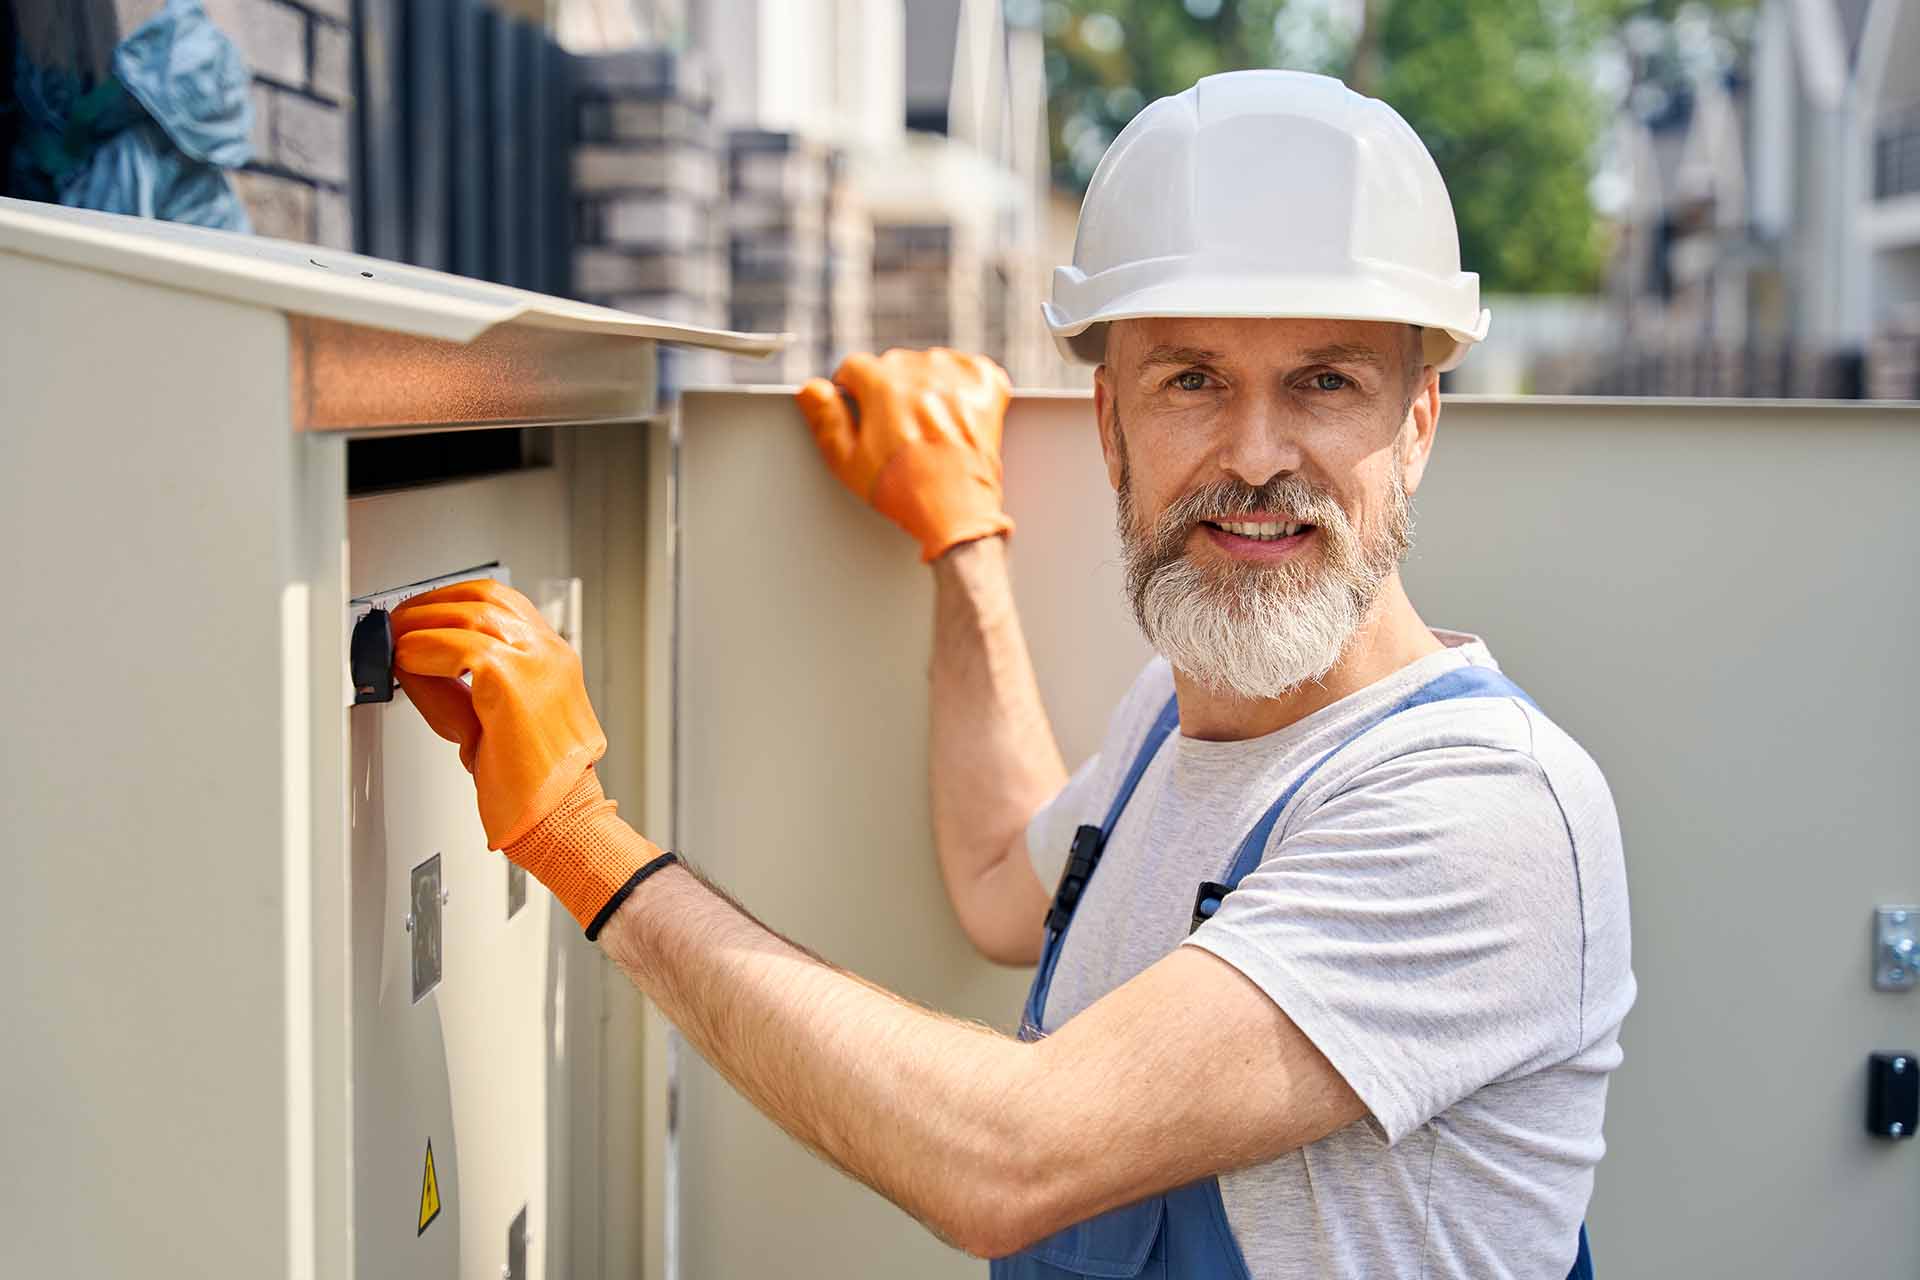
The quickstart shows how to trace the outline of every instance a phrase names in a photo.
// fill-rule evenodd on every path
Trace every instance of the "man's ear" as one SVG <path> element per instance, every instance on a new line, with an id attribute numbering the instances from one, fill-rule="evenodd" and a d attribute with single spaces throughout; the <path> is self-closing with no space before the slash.
<path id="1" fill-rule="evenodd" d="M 1120 484 L 1124 444 L 1119 437 L 1117 410 L 1108 367 L 1104 362 L 1095 369 L 1093 390 L 1096 420 L 1103 455 L 1109 472 L 1110 483 L 1117 492 Z"/>
<path id="2" fill-rule="evenodd" d="M 1417 490 L 1436 438 L 1441 406 L 1438 371 L 1429 364 L 1422 371 L 1420 384 L 1409 406 L 1407 418 L 1396 441 L 1405 488 L 1410 495 Z"/>

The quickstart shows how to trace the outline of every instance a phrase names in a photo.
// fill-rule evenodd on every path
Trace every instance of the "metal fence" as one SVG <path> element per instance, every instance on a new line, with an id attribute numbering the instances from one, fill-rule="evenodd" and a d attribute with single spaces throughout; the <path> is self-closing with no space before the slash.
<path id="1" fill-rule="evenodd" d="M 1920 191 L 1920 103 L 1880 114 L 1876 124 L 1874 138 L 1873 167 L 1874 196 L 1883 199 Z"/>
<path id="2" fill-rule="evenodd" d="M 356 0 L 358 48 L 355 201 L 356 248 L 365 253 L 551 294 L 569 293 L 570 197 L 570 58 L 540 28 L 492 9 L 479 0 Z"/>
<path id="3" fill-rule="evenodd" d="M 1865 353 L 1857 350 L 1819 350 L 1782 345 L 1732 349 L 1676 348 L 1665 350 L 1624 351 L 1573 375 L 1569 389 L 1578 394 L 1603 396 L 1714 397 L 1784 399 L 1861 399 L 1868 393 Z"/>

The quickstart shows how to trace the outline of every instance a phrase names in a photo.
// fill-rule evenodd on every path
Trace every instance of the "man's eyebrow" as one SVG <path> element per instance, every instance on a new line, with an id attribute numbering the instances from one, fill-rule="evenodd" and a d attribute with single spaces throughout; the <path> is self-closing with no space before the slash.
<path id="1" fill-rule="evenodd" d="M 1187 366 L 1213 364 L 1222 359 L 1221 353 L 1192 347 L 1180 347 L 1163 344 L 1151 349 L 1140 361 L 1142 370 L 1159 366 Z"/>
<path id="2" fill-rule="evenodd" d="M 1308 349 L 1299 353 L 1299 361 L 1304 364 L 1360 364 L 1383 370 L 1388 366 L 1387 358 L 1375 348 L 1362 344 L 1336 343 Z M 1220 351 L 1162 344 L 1151 349 L 1142 357 L 1139 367 L 1143 371 L 1159 367 L 1187 367 L 1216 364 L 1225 358 Z"/>
<path id="3" fill-rule="evenodd" d="M 1303 351 L 1300 355 L 1303 363 L 1355 363 L 1368 365 L 1378 369 L 1385 369 L 1387 365 L 1386 358 L 1374 348 L 1358 344 L 1331 344 Z"/>

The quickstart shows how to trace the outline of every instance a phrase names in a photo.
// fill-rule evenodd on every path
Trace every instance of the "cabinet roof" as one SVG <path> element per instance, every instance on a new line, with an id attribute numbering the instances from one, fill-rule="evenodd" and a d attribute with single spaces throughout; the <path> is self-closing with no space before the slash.
<path id="1" fill-rule="evenodd" d="M 671 343 L 748 355 L 766 355 L 789 343 L 791 335 L 737 332 L 682 324 L 341 251 L 223 231 L 0 197 L 0 251 L 22 254 L 275 310 L 463 344 L 502 326 Z"/>

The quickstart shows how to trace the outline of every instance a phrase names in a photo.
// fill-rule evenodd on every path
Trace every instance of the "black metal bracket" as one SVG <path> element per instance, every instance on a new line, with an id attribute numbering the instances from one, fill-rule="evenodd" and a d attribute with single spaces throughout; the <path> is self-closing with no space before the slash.
<path id="1" fill-rule="evenodd" d="M 1077 828 L 1072 842 L 1068 864 L 1064 871 L 1046 920 L 1046 928 L 1051 932 L 1063 931 L 1072 918 L 1078 902 L 1103 853 L 1105 833 L 1097 826 L 1083 825 Z"/>

